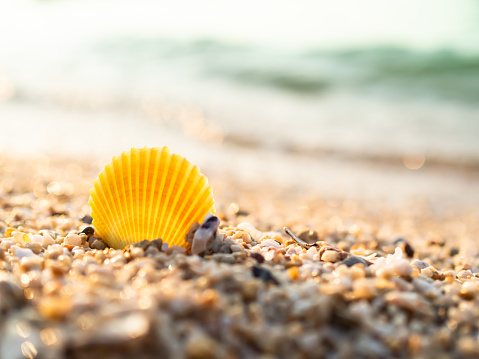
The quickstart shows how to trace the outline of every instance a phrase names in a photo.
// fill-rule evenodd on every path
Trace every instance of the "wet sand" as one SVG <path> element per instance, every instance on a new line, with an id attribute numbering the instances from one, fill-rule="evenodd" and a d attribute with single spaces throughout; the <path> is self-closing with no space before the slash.
<path id="1" fill-rule="evenodd" d="M 476 309 L 479 298 L 478 259 L 479 211 L 469 204 L 438 206 L 427 199 L 407 196 L 405 201 L 393 202 L 374 196 L 325 195 L 305 187 L 281 184 L 266 175 L 251 181 L 239 174 L 204 169 L 213 187 L 221 225 L 206 251 L 198 256 L 164 246 L 160 241 L 144 243 L 121 250 L 110 249 L 89 229 L 88 189 L 104 162 L 100 160 L 61 159 L 42 156 L 29 159 L 2 155 L 0 166 L 0 358 L 125 358 L 129 357 L 202 358 L 416 358 L 476 357 L 479 353 L 477 341 L 479 313 Z M 295 240 L 283 231 L 286 226 L 301 239 Z"/>

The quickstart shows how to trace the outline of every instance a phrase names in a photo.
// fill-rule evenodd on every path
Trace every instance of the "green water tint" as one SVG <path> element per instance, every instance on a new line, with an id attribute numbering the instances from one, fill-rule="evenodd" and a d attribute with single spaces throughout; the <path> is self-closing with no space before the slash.
<path id="1" fill-rule="evenodd" d="M 144 66 L 164 66 L 165 61 L 179 63 L 197 76 L 216 79 L 251 86 L 263 86 L 303 95 L 314 95 L 330 91 L 348 91 L 398 97 L 421 97 L 433 99 L 460 101 L 471 103 L 479 101 L 479 54 L 463 54 L 450 50 L 425 52 L 393 47 L 377 47 L 331 51 L 322 50 L 299 52 L 287 52 L 270 48 L 260 48 L 252 46 L 228 44 L 208 39 L 181 42 L 163 39 L 147 38 L 127 38 L 103 42 L 95 47 L 95 53 L 111 60 L 119 65 L 133 69 Z"/>

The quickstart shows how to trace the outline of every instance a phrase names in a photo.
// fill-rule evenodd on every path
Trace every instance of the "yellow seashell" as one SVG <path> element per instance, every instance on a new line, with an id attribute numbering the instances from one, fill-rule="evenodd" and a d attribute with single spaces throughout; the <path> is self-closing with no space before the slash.
<path id="1" fill-rule="evenodd" d="M 90 194 L 89 203 L 94 226 L 98 235 L 111 247 L 120 249 L 131 243 L 159 238 L 170 245 L 178 245 L 186 247 L 185 236 L 194 222 L 201 222 L 207 213 L 215 213 L 213 193 L 206 177 L 200 173 L 200 169 L 178 154 L 170 154 L 169 147 L 159 148 L 133 148 L 112 159 L 94 182 Z"/>

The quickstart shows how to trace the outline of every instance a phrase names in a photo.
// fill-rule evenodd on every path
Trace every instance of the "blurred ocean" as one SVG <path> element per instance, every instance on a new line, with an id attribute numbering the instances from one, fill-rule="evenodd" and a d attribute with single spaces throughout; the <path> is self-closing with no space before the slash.
<path id="1" fill-rule="evenodd" d="M 242 1 L 62 0 L 54 1 L 0 0 L 0 122 L 4 132 L 0 152 L 107 153 L 134 146 L 168 144 L 195 157 L 197 145 L 221 152 L 231 150 L 235 155 L 269 153 L 280 158 L 302 158 L 306 161 L 350 160 L 377 163 L 401 162 L 410 170 L 425 164 L 475 170 L 479 169 L 479 3 L 472 1 L 347 1 Z"/>

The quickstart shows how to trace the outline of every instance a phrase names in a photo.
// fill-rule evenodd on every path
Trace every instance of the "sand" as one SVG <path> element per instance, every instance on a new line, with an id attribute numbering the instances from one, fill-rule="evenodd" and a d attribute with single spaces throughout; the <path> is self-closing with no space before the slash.
<path id="1" fill-rule="evenodd" d="M 217 233 L 210 238 L 206 251 L 194 256 L 179 248 L 169 248 L 160 241 L 145 242 L 120 250 L 108 248 L 89 225 L 88 191 L 101 165 L 97 162 L 40 157 L 28 160 L 3 156 L 0 166 L 0 358 L 347 358 L 422 358 L 477 357 L 479 353 L 478 335 L 479 265 L 478 255 L 479 212 L 469 208 L 430 207 L 425 201 L 411 201 L 398 207 L 383 201 L 360 201 L 345 197 L 325 198 L 306 191 L 272 185 L 266 181 L 252 186 L 233 177 L 209 177 L 214 189 L 220 223 Z M 289 228 L 296 239 L 285 233 L 284 227 Z"/>

